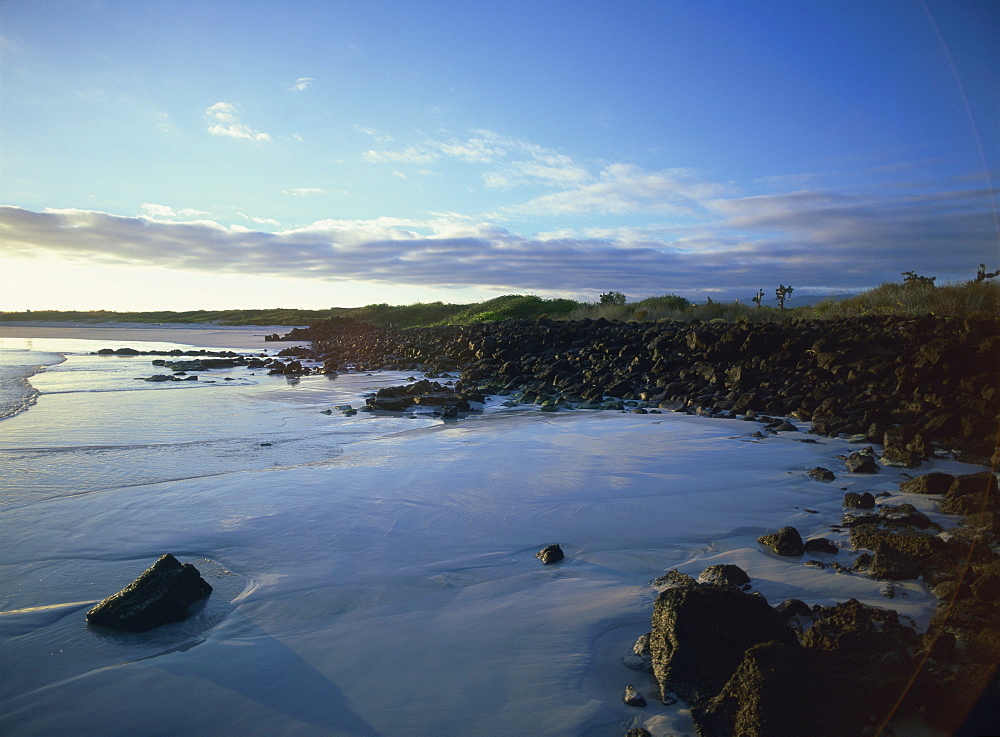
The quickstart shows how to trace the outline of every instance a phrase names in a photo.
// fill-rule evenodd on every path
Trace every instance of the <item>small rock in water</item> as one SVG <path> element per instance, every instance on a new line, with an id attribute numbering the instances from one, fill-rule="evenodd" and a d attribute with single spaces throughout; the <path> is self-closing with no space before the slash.
<path id="1" fill-rule="evenodd" d="M 847 508 L 866 509 L 872 509 L 876 506 L 874 496 L 868 492 L 861 494 L 854 492 L 848 492 L 844 497 L 843 506 Z"/>
<path id="2" fill-rule="evenodd" d="M 807 470 L 807 474 L 809 477 L 819 481 L 833 481 L 836 477 L 831 470 L 821 467 L 814 467 Z"/>
<path id="3" fill-rule="evenodd" d="M 829 539 L 820 537 L 811 539 L 804 543 L 804 551 L 812 553 L 822 553 L 835 555 L 839 553 L 839 548 Z"/>
<path id="4" fill-rule="evenodd" d="M 86 620 L 90 624 L 131 632 L 143 632 L 166 623 L 180 621 L 188 617 L 191 604 L 209 595 L 212 589 L 193 565 L 181 563 L 170 553 L 164 555 L 127 587 L 100 602 L 86 614 Z"/>
<path id="5" fill-rule="evenodd" d="M 628 685 L 623 696 L 623 701 L 630 706 L 645 707 L 647 703 L 643 696 L 636 691 L 632 685 Z"/>
<path id="6" fill-rule="evenodd" d="M 544 548 L 537 553 L 536 552 L 536 557 L 540 559 L 543 564 L 550 564 L 558 562 L 564 558 L 564 554 L 561 548 L 558 544 L 553 544 Z"/>
<path id="7" fill-rule="evenodd" d="M 845 462 L 848 469 L 851 473 L 878 473 L 879 468 L 874 456 L 872 453 L 864 452 L 854 452 L 848 456 Z"/>
<path id="8" fill-rule="evenodd" d="M 626 737 L 652 737 L 651 733 L 644 728 L 640 727 L 629 729 L 625 736 Z"/>
<path id="9" fill-rule="evenodd" d="M 793 557 L 802 555 L 804 552 L 803 542 L 800 534 L 794 527 L 786 526 L 775 532 L 758 538 L 758 542 L 768 547 L 779 555 Z"/>

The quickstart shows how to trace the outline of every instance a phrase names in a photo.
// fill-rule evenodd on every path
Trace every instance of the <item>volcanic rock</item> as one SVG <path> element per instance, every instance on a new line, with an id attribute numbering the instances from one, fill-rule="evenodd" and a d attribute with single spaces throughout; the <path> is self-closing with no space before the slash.
<path id="1" fill-rule="evenodd" d="M 814 467 L 807 470 L 807 474 L 809 477 L 819 481 L 830 481 L 835 480 L 836 477 L 833 472 L 828 469 L 821 467 Z"/>
<path id="2" fill-rule="evenodd" d="M 735 671 L 747 649 L 757 643 L 775 640 L 792 645 L 796 642 L 794 633 L 781 615 L 769 606 L 763 597 L 741 592 L 737 588 L 704 584 L 670 588 L 660 594 L 654 603 L 653 626 L 650 643 L 654 672 L 661 689 L 661 698 L 667 699 L 672 691 L 691 704 L 700 703 L 718 693 Z"/>
<path id="3" fill-rule="evenodd" d="M 800 556 L 804 553 L 804 548 L 802 539 L 800 534 L 794 527 L 786 526 L 778 530 L 777 532 L 765 535 L 758 538 L 759 543 L 769 548 L 779 555 L 791 557 Z"/>
<path id="4" fill-rule="evenodd" d="M 721 565 L 714 565 L 707 568 L 699 575 L 698 582 L 703 583 L 709 583 L 724 586 L 733 586 L 739 588 L 749 584 L 750 578 L 745 571 L 738 566 L 729 564 L 723 564 Z"/>
<path id="5" fill-rule="evenodd" d="M 86 620 L 91 624 L 131 632 L 144 632 L 160 625 L 185 619 L 190 615 L 189 606 L 210 594 L 212 589 L 192 564 L 181 564 L 172 554 L 165 554 L 128 586 L 117 593 L 103 600 L 87 613 Z"/>
<path id="6" fill-rule="evenodd" d="M 551 544 L 536 553 L 536 557 L 540 559 L 542 563 L 548 565 L 563 560 L 564 556 L 564 553 L 558 544 Z"/>

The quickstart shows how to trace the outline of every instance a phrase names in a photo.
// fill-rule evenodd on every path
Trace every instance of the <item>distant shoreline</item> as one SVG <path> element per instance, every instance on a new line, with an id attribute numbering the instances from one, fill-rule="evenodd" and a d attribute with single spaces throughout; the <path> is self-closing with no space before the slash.
<path id="1" fill-rule="evenodd" d="M 160 324 L 136 323 L 111 323 L 93 324 L 66 322 L 0 322 L 0 338 L 72 339 L 103 340 L 116 343 L 107 347 L 122 347 L 118 344 L 133 341 L 172 343 L 208 348 L 220 348 L 236 350 L 263 350 L 268 347 L 289 347 L 300 343 L 265 343 L 264 336 L 276 333 L 284 335 L 293 328 L 286 326 L 232 326 L 209 323 L 168 323 Z"/>

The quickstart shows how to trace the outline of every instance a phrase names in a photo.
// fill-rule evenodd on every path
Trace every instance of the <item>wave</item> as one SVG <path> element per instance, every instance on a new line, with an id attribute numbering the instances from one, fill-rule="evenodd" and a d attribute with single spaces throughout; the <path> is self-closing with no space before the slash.
<path id="1" fill-rule="evenodd" d="M 28 351 L 0 351 L 0 420 L 8 418 L 26 410 L 36 403 L 39 391 L 27 380 L 32 376 L 43 371 L 48 367 L 66 361 L 65 356 L 61 354 L 39 353 Z"/>

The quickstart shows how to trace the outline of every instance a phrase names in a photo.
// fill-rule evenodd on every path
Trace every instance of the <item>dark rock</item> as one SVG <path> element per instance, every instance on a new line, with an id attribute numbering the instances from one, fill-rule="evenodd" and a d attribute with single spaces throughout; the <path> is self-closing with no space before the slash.
<path id="1" fill-rule="evenodd" d="M 936 472 L 932 472 L 901 482 L 899 487 L 901 492 L 924 494 L 945 494 L 951 485 L 955 477 L 950 474 Z"/>
<path id="2" fill-rule="evenodd" d="M 649 643 L 650 637 L 650 633 L 646 633 L 638 637 L 632 648 L 631 652 L 624 654 L 623 663 L 629 668 L 649 673 L 653 673 Z"/>
<path id="3" fill-rule="evenodd" d="M 657 578 L 650 582 L 652 586 L 660 588 L 671 588 L 697 585 L 697 581 L 689 575 L 680 572 L 676 569 L 672 569 L 665 574 Z"/>
<path id="4" fill-rule="evenodd" d="M 698 579 L 699 583 L 707 583 L 725 586 L 733 586 L 739 588 L 744 586 L 750 583 L 750 577 L 739 566 L 727 564 L 709 566 L 701 573 Z"/>
<path id="5" fill-rule="evenodd" d="M 824 737 L 829 736 L 850 737 L 862 734 L 866 718 L 857 712 L 853 703 L 847 709 L 841 701 L 844 686 L 849 685 L 848 680 L 842 677 L 832 678 L 828 673 L 832 657 L 826 653 L 778 642 L 765 642 L 749 648 L 732 677 L 720 692 L 703 706 L 691 710 L 699 737 Z"/>
<path id="6" fill-rule="evenodd" d="M 652 737 L 651 733 L 643 727 L 639 727 L 629 729 L 625 736 L 626 737 Z"/>
<path id="7" fill-rule="evenodd" d="M 894 528 L 912 528 L 941 530 L 940 526 L 935 523 L 911 504 L 905 503 L 898 505 L 887 505 L 880 508 L 878 514 L 883 523 Z"/>
<path id="8" fill-rule="evenodd" d="M 873 455 L 861 452 L 854 452 L 849 455 L 845 462 L 848 469 L 851 473 L 877 473 L 879 470 L 878 465 Z"/>
<path id="9" fill-rule="evenodd" d="M 759 537 L 757 542 L 769 548 L 779 555 L 791 557 L 800 556 L 804 553 L 804 548 L 802 539 L 800 534 L 794 527 L 786 526 L 776 532 Z"/>
<path id="10" fill-rule="evenodd" d="M 551 544 L 536 553 L 536 557 L 540 559 L 546 565 L 555 563 L 564 559 L 564 553 L 558 544 Z"/>
<path id="11" fill-rule="evenodd" d="M 117 593 L 103 600 L 87 613 L 86 620 L 90 624 L 132 632 L 142 632 L 167 623 L 180 621 L 188 617 L 190 605 L 210 594 L 213 589 L 200 575 L 192 564 L 181 564 L 172 554 L 165 554 L 128 586 Z"/>
<path id="12" fill-rule="evenodd" d="M 835 555 L 839 553 L 839 548 L 833 542 L 826 538 L 814 538 L 804 542 L 804 551 L 810 553 L 831 554 Z"/>
<path id="13" fill-rule="evenodd" d="M 802 616 L 809 616 L 812 610 L 806 603 L 798 599 L 789 599 L 776 606 L 774 609 L 787 619 Z"/>
<path id="14" fill-rule="evenodd" d="M 809 477 L 819 481 L 830 481 L 835 480 L 836 477 L 831 470 L 821 467 L 814 467 L 807 470 L 807 474 Z"/>
<path id="15" fill-rule="evenodd" d="M 671 692 L 676 693 L 689 704 L 701 703 L 715 695 L 729 679 L 743 658 L 743 653 L 754 644 L 775 640 L 792 645 L 796 642 L 794 633 L 781 616 L 761 597 L 741 592 L 737 589 L 706 584 L 671 588 L 661 593 L 654 604 L 653 628 L 650 640 L 654 672 L 660 686 L 662 698 L 667 698 Z"/>
<path id="16" fill-rule="evenodd" d="M 968 515 L 1000 511 L 1000 492 L 997 480 L 993 473 L 987 471 L 979 473 L 956 476 L 946 493 L 946 498 L 939 506 L 940 510 L 947 514 Z"/>
<path id="17" fill-rule="evenodd" d="M 854 492 L 849 492 L 844 496 L 843 507 L 851 509 L 873 509 L 876 503 L 873 495 L 868 492 L 861 494 Z"/>
<path id="18" fill-rule="evenodd" d="M 634 688 L 631 684 L 626 687 L 623 697 L 623 701 L 628 705 L 636 707 L 645 707 L 647 703 L 644 697 L 634 689 Z"/>

